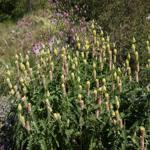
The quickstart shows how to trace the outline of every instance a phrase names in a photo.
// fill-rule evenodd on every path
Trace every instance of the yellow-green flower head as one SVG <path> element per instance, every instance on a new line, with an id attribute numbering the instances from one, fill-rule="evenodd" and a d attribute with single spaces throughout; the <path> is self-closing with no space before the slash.
<path id="1" fill-rule="evenodd" d="M 50 92 L 48 90 L 46 93 L 47 98 L 48 97 L 50 97 Z"/>
<path id="2" fill-rule="evenodd" d="M 23 90 L 24 94 L 28 93 L 27 92 L 27 89 L 24 85 Z"/>
<path id="3" fill-rule="evenodd" d="M 75 64 L 72 64 L 72 69 L 75 70 L 76 66 L 75 68 Z"/>
<path id="4" fill-rule="evenodd" d="M 61 79 L 63 83 L 65 80 L 65 79 L 64 75 L 61 75 Z"/>
<path id="5" fill-rule="evenodd" d="M 87 86 L 90 87 L 90 81 L 87 81 Z"/>
<path id="6" fill-rule="evenodd" d="M 120 104 L 118 96 L 115 96 L 115 101 L 117 108 L 118 110 L 120 106 Z"/>
<path id="7" fill-rule="evenodd" d="M 17 92 L 18 88 L 16 84 L 14 87 L 15 92 Z"/>
<path id="8" fill-rule="evenodd" d="M 47 107 L 50 106 L 49 100 L 47 99 L 46 98 L 45 103 Z"/>
<path id="9" fill-rule="evenodd" d="M 96 66 L 96 63 L 94 61 L 93 63 L 93 67 L 95 70 Z"/>
<path id="10" fill-rule="evenodd" d="M 95 97 L 97 97 L 97 90 L 95 88 L 94 92 L 93 92 Z"/>
<path id="11" fill-rule="evenodd" d="M 28 60 L 26 63 L 27 68 L 30 68 L 30 65 Z"/>
<path id="12" fill-rule="evenodd" d="M 98 89 L 98 93 L 99 91 L 101 94 L 102 90 L 102 87 L 99 87 Z"/>
<path id="13" fill-rule="evenodd" d="M 20 68 L 23 72 L 25 69 L 25 67 L 23 63 L 20 63 Z"/>
<path id="14" fill-rule="evenodd" d="M 132 48 L 134 52 L 136 48 L 135 44 L 132 44 Z"/>
<path id="15" fill-rule="evenodd" d="M 104 35 L 104 33 L 102 29 L 100 34 L 103 35 Z"/>
<path id="16" fill-rule="evenodd" d="M 89 44 L 86 44 L 85 47 L 86 50 L 88 50 L 90 46 Z"/>
<path id="17" fill-rule="evenodd" d="M 108 50 L 110 50 L 110 44 L 108 42 L 107 45 Z"/>
<path id="18" fill-rule="evenodd" d="M 105 51 L 106 48 L 106 45 L 102 45 L 102 47 Z"/>
<path id="19" fill-rule="evenodd" d="M 61 116 L 60 113 L 54 113 L 53 115 L 55 120 L 61 120 Z"/>
<path id="20" fill-rule="evenodd" d="M 98 48 L 100 45 L 99 41 L 96 42 Z"/>
<path id="21" fill-rule="evenodd" d="M 29 56 L 27 54 L 25 57 L 28 62 L 29 60 Z"/>
<path id="22" fill-rule="evenodd" d="M 92 22 L 91 28 L 94 29 L 95 27 L 94 22 Z"/>
<path id="23" fill-rule="evenodd" d="M 78 34 L 76 37 L 76 41 L 79 41 L 80 40 Z"/>
<path id="24" fill-rule="evenodd" d="M 148 40 L 147 39 L 146 43 L 148 47 L 149 45 L 150 44 Z"/>
<path id="25" fill-rule="evenodd" d="M 137 42 L 136 41 L 135 37 L 133 37 L 133 43 Z"/>
<path id="26" fill-rule="evenodd" d="M 126 66 L 129 67 L 129 61 L 130 60 L 126 59 Z"/>
<path id="27" fill-rule="evenodd" d="M 105 38 L 103 36 L 101 40 L 103 41 L 101 42 L 105 42 Z"/>
<path id="28" fill-rule="evenodd" d="M 107 42 L 111 41 L 110 40 L 110 37 L 108 35 L 107 37 Z"/>
<path id="29" fill-rule="evenodd" d="M 96 36 L 96 30 L 93 30 L 93 35 Z"/>
<path id="30" fill-rule="evenodd" d="M 102 86 L 102 91 L 104 92 L 108 91 L 107 90 L 106 86 Z"/>
<path id="31" fill-rule="evenodd" d="M 142 125 L 140 128 L 140 131 L 143 136 L 145 132 L 145 129 Z"/>
<path id="32" fill-rule="evenodd" d="M 117 49 L 115 47 L 114 52 L 114 54 L 117 55 Z"/>
<path id="33" fill-rule="evenodd" d="M 8 84 L 11 83 L 10 80 L 10 78 L 7 78 L 6 80 Z"/>
<path id="34" fill-rule="evenodd" d="M 120 67 L 118 67 L 117 71 L 120 76 L 122 72 L 121 71 Z"/>
<path id="35" fill-rule="evenodd" d="M 48 105 L 47 109 L 50 113 L 51 112 L 53 111 L 51 107 L 49 106 Z"/>
<path id="36" fill-rule="evenodd" d="M 76 51 L 76 56 L 79 57 L 79 51 Z"/>
<path id="37" fill-rule="evenodd" d="M 69 61 L 71 60 L 71 56 L 69 55 L 67 56 Z"/>
<path id="38" fill-rule="evenodd" d="M 130 60 L 131 56 L 129 52 L 127 56 L 128 60 Z"/>
<path id="39" fill-rule="evenodd" d="M 19 57 L 16 53 L 15 57 L 18 61 Z"/>
<path id="40" fill-rule="evenodd" d="M 66 51 L 65 47 L 63 47 L 62 49 L 62 53 L 63 55 Z"/>
<path id="41" fill-rule="evenodd" d="M 102 81 L 105 86 L 106 84 L 106 80 L 107 79 L 103 78 Z"/>
<path id="42" fill-rule="evenodd" d="M 107 93 L 105 93 L 105 97 L 108 102 L 109 99 L 109 94 Z"/>
<path id="43" fill-rule="evenodd" d="M 115 81 L 117 78 L 117 74 L 118 73 L 114 72 L 114 77 Z"/>
<path id="44" fill-rule="evenodd" d="M 87 64 L 87 60 L 85 59 L 83 59 L 84 64 Z"/>
<path id="45" fill-rule="evenodd" d="M 54 48 L 54 54 L 57 55 L 58 53 L 58 49 L 56 48 Z"/>
<path id="46" fill-rule="evenodd" d="M 138 56 L 138 51 L 135 51 L 135 57 L 136 61 L 138 61 L 139 55 Z"/>
<path id="47" fill-rule="evenodd" d="M 128 71 L 129 76 L 131 73 L 131 68 L 129 66 L 127 69 Z"/>
<path id="48" fill-rule="evenodd" d="M 14 89 L 11 89 L 10 94 L 12 95 L 16 94 L 15 93 Z"/>
<path id="49" fill-rule="evenodd" d="M 80 77 L 77 77 L 77 80 L 79 84 L 80 82 Z"/>
<path id="50" fill-rule="evenodd" d="M 74 80 L 75 78 L 75 76 L 73 72 L 71 74 L 72 79 Z"/>
<path id="51" fill-rule="evenodd" d="M 82 85 L 79 85 L 79 90 L 82 91 Z"/>
<path id="52" fill-rule="evenodd" d="M 84 52 L 81 52 L 81 53 L 82 58 L 86 57 L 84 56 Z"/>
<path id="53" fill-rule="evenodd" d="M 80 49 L 81 47 L 81 46 L 80 42 L 77 42 L 77 48 Z"/>
<path id="54" fill-rule="evenodd" d="M 18 107 L 18 111 L 21 112 L 22 110 L 22 106 L 19 102 Z"/>
<path id="55" fill-rule="evenodd" d="M 78 99 L 81 100 L 82 99 L 82 95 L 80 94 L 78 94 Z"/>

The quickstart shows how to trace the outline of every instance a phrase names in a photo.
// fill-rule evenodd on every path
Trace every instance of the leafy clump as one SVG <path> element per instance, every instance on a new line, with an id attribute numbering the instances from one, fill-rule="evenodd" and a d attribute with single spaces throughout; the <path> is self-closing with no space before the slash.
<path id="1" fill-rule="evenodd" d="M 74 45 L 66 45 L 61 48 L 56 46 L 51 52 L 47 44 L 43 45 L 41 50 L 33 56 L 30 52 L 24 57 L 22 54 L 16 55 L 15 60 L 16 69 L 10 73 L 10 68 L 7 68 L 6 80 L 9 86 L 12 103 L 12 112 L 15 117 L 15 122 L 13 125 L 13 149 L 59 149 L 111 149 L 138 149 L 144 149 L 148 147 L 150 138 L 149 131 L 149 105 L 148 101 L 149 93 L 149 88 L 147 85 L 142 87 L 140 75 L 142 68 L 146 68 L 147 73 L 150 65 L 148 61 L 147 66 L 140 64 L 140 59 L 138 51 L 136 49 L 135 39 L 133 37 L 132 52 L 128 54 L 123 64 L 119 63 L 119 53 L 114 44 L 110 42 L 109 37 L 105 37 L 102 30 L 96 30 L 94 22 L 88 29 L 87 34 L 74 34 Z M 147 42 L 148 48 L 149 51 L 149 42 Z"/>

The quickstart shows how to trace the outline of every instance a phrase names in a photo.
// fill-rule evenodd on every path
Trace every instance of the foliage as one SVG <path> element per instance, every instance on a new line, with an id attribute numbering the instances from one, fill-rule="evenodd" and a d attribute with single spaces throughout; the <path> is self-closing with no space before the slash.
<path id="1" fill-rule="evenodd" d="M 74 44 L 69 43 L 61 47 L 56 43 L 52 51 L 47 43 L 43 44 L 41 49 L 34 54 L 28 52 L 25 57 L 21 53 L 15 56 L 15 71 L 11 72 L 11 68 L 7 67 L 6 77 L 6 81 L 8 85 L 12 102 L 12 111 L 11 115 L 14 115 L 15 121 L 13 125 L 13 149 L 40 149 L 44 150 L 49 149 L 88 149 L 92 150 L 99 149 L 108 149 L 111 147 L 112 150 L 121 149 L 143 149 L 149 146 L 150 137 L 149 128 L 150 119 L 149 114 L 150 106 L 148 101 L 150 96 L 148 85 L 141 85 L 142 79 L 139 74 L 143 74 L 142 69 L 146 69 L 145 73 L 149 72 L 150 63 L 148 59 L 146 66 L 139 63 L 140 59 L 139 53 L 136 49 L 136 42 L 133 38 L 132 47 L 132 51 L 127 56 L 124 63 L 118 63 L 120 53 L 112 42 L 111 44 L 109 37 L 105 37 L 103 31 L 96 30 L 97 26 L 93 23 L 87 28 L 87 32 L 73 33 Z M 149 45 L 149 41 L 147 41 L 148 54 L 150 49 Z"/>
<path id="2" fill-rule="evenodd" d="M 7 19 L 18 19 L 18 18 L 23 16 L 26 13 L 32 10 L 35 10 L 40 8 L 40 9 L 45 7 L 47 4 L 47 0 L 0 0 L 0 22 Z"/>
<path id="3" fill-rule="evenodd" d="M 87 21 L 92 20 L 94 19 L 104 30 L 105 31 L 109 33 L 110 37 L 116 44 L 118 49 L 121 49 L 122 52 L 120 53 L 122 58 L 124 58 L 126 54 L 127 51 L 130 51 L 131 40 L 133 36 L 136 37 L 137 41 L 141 41 L 137 43 L 139 47 L 140 47 L 142 55 L 141 61 L 145 63 L 145 61 L 146 61 L 144 57 L 146 54 L 144 50 L 145 46 L 145 41 L 149 35 L 150 33 L 150 23 L 148 19 L 147 18 L 149 14 L 150 10 L 150 1 L 148 0 L 140 1 L 142 0 L 136 0 L 132 1 L 122 0 L 109 1 L 103 0 L 87 0 L 89 1 L 81 0 L 60 0 L 57 6 L 63 10 L 68 11 L 71 15 L 73 11 L 74 13 L 72 14 L 75 14 L 81 17 L 85 17 L 86 22 Z"/>

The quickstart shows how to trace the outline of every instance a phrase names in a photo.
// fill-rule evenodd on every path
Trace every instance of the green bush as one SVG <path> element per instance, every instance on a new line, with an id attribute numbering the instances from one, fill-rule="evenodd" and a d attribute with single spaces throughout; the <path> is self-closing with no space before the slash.
<path id="1" fill-rule="evenodd" d="M 41 8 L 45 8 L 43 7 L 47 6 L 47 0 L 0 0 L 0 21 L 2 21 L 8 19 L 18 19 L 18 18 L 23 16 L 26 13 L 32 10 L 35 10 Z"/>
<path id="2" fill-rule="evenodd" d="M 149 88 L 146 84 L 144 87 L 141 83 L 143 79 L 139 75 L 142 68 L 149 69 L 150 64 L 139 66 L 140 57 L 135 49 L 135 44 L 132 45 L 132 55 L 128 54 L 125 63 L 118 63 L 118 57 L 119 53 L 112 43 L 109 41 L 109 37 L 104 37 L 103 32 L 97 33 L 93 23 L 91 28 L 89 28 L 88 36 L 78 35 L 75 36 L 75 43 L 74 47 L 68 46 L 68 45 L 61 48 L 56 46 L 53 51 L 49 51 L 49 47 L 45 44 L 40 52 L 36 56 L 27 54 L 25 57 L 20 54 L 15 57 L 16 70 L 14 74 L 10 74 L 10 68 L 7 68 L 6 80 L 11 92 L 9 92 L 12 102 L 12 110 L 10 115 L 13 116 L 15 122 L 12 127 L 13 131 L 13 149 L 17 150 L 22 149 L 40 149 L 44 150 L 49 149 L 88 149 L 92 150 L 99 149 L 108 149 L 111 147 L 112 150 L 121 149 L 121 150 L 128 149 L 136 150 L 148 147 L 150 139 L 149 126 L 150 121 L 149 114 Z M 131 69 L 130 62 L 132 58 L 134 62 Z"/>

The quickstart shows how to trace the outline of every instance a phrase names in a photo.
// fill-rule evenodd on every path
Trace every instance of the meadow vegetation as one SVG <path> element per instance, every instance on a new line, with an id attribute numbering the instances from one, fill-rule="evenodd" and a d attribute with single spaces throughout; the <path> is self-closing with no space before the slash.
<path id="1" fill-rule="evenodd" d="M 26 14 L 20 19 L 15 22 L 9 21 L 0 23 L 0 57 L 0 85 L 0 94 L 6 96 L 9 103 L 9 112 L 3 128 L 7 130 L 2 140 L 5 144 L 6 149 L 22 150 L 26 149 L 28 150 L 37 149 L 41 150 L 58 149 L 74 149 L 95 150 L 101 149 L 124 150 L 128 149 L 137 150 L 148 150 L 150 147 L 150 101 L 150 48 L 149 29 L 150 25 L 148 21 L 144 19 L 149 9 L 147 5 L 148 1 L 143 2 L 135 1 L 135 3 L 118 0 L 110 3 L 102 1 L 89 1 L 85 4 L 82 0 L 67 1 L 67 6 L 65 0 L 58 1 L 47 1 L 51 5 L 46 8 L 44 0 L 42 4 L 32 5 L 33 12 L 24 11 L 21 15 Z M 138 18 L 135 8 L 140 9 Z M 18 17 L 11 11 L 10 19 L 14 16 Z M 46 9 L 38 9 L 40 5 Z M 140 15 L 144 24 L 140 23 Z M 121 27 L 127 25 L 127 28 Z M 117 13 L 115 17 L 114 11 Z M 122 26 L 118 27 L 120 23 Z M 128 11 L 131 13 L 129 16 Z M 9 0 L 4 2 L 10 2 Z"/>

